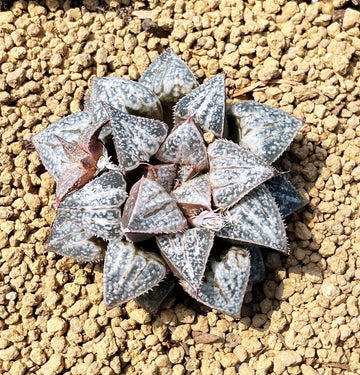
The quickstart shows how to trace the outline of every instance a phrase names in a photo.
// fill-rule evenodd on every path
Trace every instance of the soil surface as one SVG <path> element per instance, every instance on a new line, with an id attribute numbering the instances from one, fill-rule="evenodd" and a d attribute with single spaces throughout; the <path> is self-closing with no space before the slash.
<path id="1" fill-rule="evenodd" d="M 351 7 L 339 12 L 347 1 L 305 3 L 281 0 L 250 1 L 232 0 L 151 0 L 144 2 L 106 0 L 106 5 L 87 0 L 78 8 L 68 1 L 47 0 L 43 3 L 15 1 L 9 10 L 0 12 L 0 178 L 0 373 L 13 375 L 36 374 L 40 375 L 187 374 L 235 375 L 290 374 L 360 374 L 360 209 L 360 13 Z M 45 250 L 43 246 L 55 216 L 49 205 L 54 201 L 54 181 L 44 169 L 29 140 L 35 134 L 62 117 L 82 109 L 90 77 L 112 75 L 136 80 L 152 61 L 169 46 L 182 57 L 201 80 L 226 71 L 229 95 L 239 99 L 248 98 L 276 106 L 304 120 L 305 125 L 296 138 L 283 163 L 293 182 L 309 199 L 309 206 L 287 219 L 291 256 L 283 256 L 271 251 L 266 251 L 267 279 L 247 292 L 240 321 L 214 311 L 205 311 L 183 294 L 168 298 L 154 317 L 133 303 L 106 312 L 102 299 L 102 264 L 80 264 Z"/>

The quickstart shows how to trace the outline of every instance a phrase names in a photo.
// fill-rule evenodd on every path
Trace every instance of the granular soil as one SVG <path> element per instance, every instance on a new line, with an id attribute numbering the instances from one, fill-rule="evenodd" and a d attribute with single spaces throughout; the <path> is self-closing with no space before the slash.
<path id="1" fill-rule="evenodd" d="M 35 374 L 39 375 L 188 374 L 234 375 L 291 374 L 360 374 L 360 209 L 360 12 L 351 7 L 341 10 L 347 2 L 343 0 L 310 3 L 280 0 L 250 1 L 232 0 L 158 0 L 140 1 L 106 0 L 106 8 L 91 0 L 84 0 L 83 6 L 75 7 L 68 1 L 47 0 L 43 3 L 15 1 L 9 10 L 0 12 L 0 178 L 0 373 L 12 375 Z M 292 255 L 283 256 L 271 251 L 265 252 L 267 270 L 266 281 L 255 286 L 246 293 L 241 320 L 236 320 L 215 311 L 205 311 L 183 294 L 168 298 L 154 317 L 133 302 L 106 312 L 102 303 L 102 264 L 80 263 L 44 250 L 44 244 L 55 216 L 50 206 L 54 199 L 54 181 L 44 169 L 29 140 L 32 136 L 62 117 L 82 109 L 90 77 L 112 75 L 136 80 L 146 68 L 168 46 L 178 53 L 202 81 L 222 71 L 226 71 L 228 94 L 240 99 L 248 98 L 275 106 L 304 120 L 304 125 L 284 159 L 283 166 L 290 174 L 292 182 L 309 198 L 308 206 L 287 220 Z"/>

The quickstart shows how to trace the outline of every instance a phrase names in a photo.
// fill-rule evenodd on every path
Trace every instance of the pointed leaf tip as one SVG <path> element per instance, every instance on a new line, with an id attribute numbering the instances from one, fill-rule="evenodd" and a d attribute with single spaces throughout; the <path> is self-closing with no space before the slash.
<path id="1" fill-rule="evenodd" d="M 232 247 L 223 254 L 220 260 L 216 260 L 214 257 L 210 257 L 208 265 L 206 269 L 204 279 L 197 296 L 189 285 L 189 284 L 183 281 L 181 283 L 189 294 L 194 298 L 211 308 L 214 308 L 226 314 L 236 318 L 240 317 L 242 304 L 248 282 L 250 271 L 250 258 L 248 252 L 244 249 L 236 247 Z"/>
<path id="2" fill-rule="evenodd" d="M 144 251 L 130 243 L 123 241 L 111 241 L 108 246 L 105 258 L 104 267 L 104 298 L 106 307 L 111 308 L 120 305 L 145 293 L 150 289 L 157 285 L 166 276 L 166 267 L 160 257 L 155 254 Z"/>
<path id="3" fill-rule="evenodd" d="M 303 125 L 302 121 L 277 108 L 260 103 L 249 101 L 242 101 L 233 104 L 230 110 L 230 114 L 235 118 L 239 129 L 239 144 L 269 163 L 273 163 L 289 146 L 297 133 Z"/>
<path id="4" fill-rule="evenodd" d="M 224 140 L 217 140 L 208 146 L 208 153 L 210 165 L 210 182 L 212 189 L 213 202 L 216 207 L 223 208 L 231 207 L 252 190 L 275 175 L 277 171 L 260 158 L 256 156 L 242 147 L 230 141 Z"/>
<path id="5" fill-rule="evenodd" d="M 203 277 L 209 254 L 213 245 L 214 234 L 215 233 L 207 229 L 193 228 L 180 233 L 158 236 L 156 237 L 157 243 L 164 258 L 177 277 L 185 281 L 196 291 L 200 288 L 201 282 Z"/>
<path id="6" fill-rule="evenodd" d="M 125 113 L 106 103 L 103 103 L 104 107 L 109 115 L 115 148 L 119 162 L 119 166 L 122 171 L 129 171 L 138 167 L 141 162 L 148 162 L 153 155 L 158 151 L 161 143 L 165 140 L 168 129 L 166 124 L 160 121 L 132 115 Z"/>
<path id="7" fill-rule="evenodd" d="M 205 132 L 209 132 L 218 137 L 223 137 L 225 130 L 225 74 L 219 74 L 193 90 L 179 101 L 176 105 L 174 111 L 176 124 L 185 120 L 191 115 L 195 123 L 198 126 Z"/>
<path id="8" fill-rule="evenodd" d="M 121 207 L 127 197 L 125 180 L 122 174 L 116 171 L 111 171 L 105 173 L 86 184 L 83 188 L 68 195 L 61 203 L 59 207 L 59 213 L 63 215 L 73 222 L 85 229 L 105 239 L 114 239 L 121 238 L 122 234 L 121 223 Z"/>
<path id="9" fill-rule="evenodd" d="M 184 230 L 187 226 L 187 222 L 181 211 L 176 204 L 175 200 L 166 192 L 164 188 L 155 181 L 145 178 L 141 178 L 131 189 L 127 201 L 124 207 L 122 222 L 127 238 L 131 241 L 137 242 L 154 236 L 157 234 L 178 232 Z"/>
<path id="10" fill-rule="evenodd" d="M 58 215 L 52 227 L 49 238 L 46 244 L 47 249 L 61 255 L 65 256 L 84 262 L 94 262 L 102 260 L 104 258 L 106 246 L 106 242 L 96 237 L 90 232 L 83 229 L 79 226 L 66 219 L 66 217 L 62 215 Z"/>
<path id="11" fill-rule="evenodd" d="M 164 104 L 174 104 L 182 97 L 191 91 L 198 84 L 193 74 L 185 62 L 179 57 L 169 48 L 158 57 L 145 71 L 138 81 L 155 93 Z"/>
<path id="12" fill-rule="evenodd" d="M 256 245 L 264 247 L 268 247 L 284 253 L 289 253 L 285 227 L 281 215 L 273 198 L 267 188 L 263 185 L 261 185 L 243 198 L 233 207 L 228 212 L 229 219 L 223 228 L 217 232 L 218 236 L 226 239 L 233 243 Z"/>

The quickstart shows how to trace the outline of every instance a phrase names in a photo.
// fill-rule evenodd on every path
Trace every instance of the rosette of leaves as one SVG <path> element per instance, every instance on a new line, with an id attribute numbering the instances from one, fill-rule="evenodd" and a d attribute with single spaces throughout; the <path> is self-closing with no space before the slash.
<path id="1" fill-rule="evenodd" d="M 187 65 L 169 49 L 150 65 L 138 82 L 115 77 L 93 78 L 83 111 L 68 116 L 54 123 L 32 139 L 44 165 L 57 182 L 55 207 L 58 213 L 47 242 L 48 250 L 85 262 L 104 261 L 103 281 L 105 306 L 111 308 L 133 299 L 151 311 L 155 311 L 174 285 L 174 279 L 168 275 L 174 274 L 186 292 L 202 303 L 234 317 L 239 317 L 247 284 L 263 278 L 264 268 L 260 248 L 268 248 L 288 254 L 288 245 L 283 218 L 304 205 L 304 199 L 273 165 L 287 148 L 302 125 L 301 121 L 278 109 L 251 101 L 239 101 L 226 108 L 225 75 L 220 74 L 200 85 Z M 234 123 L 237 130 L 236 141 L 226 139 L 228 123 Z"/>

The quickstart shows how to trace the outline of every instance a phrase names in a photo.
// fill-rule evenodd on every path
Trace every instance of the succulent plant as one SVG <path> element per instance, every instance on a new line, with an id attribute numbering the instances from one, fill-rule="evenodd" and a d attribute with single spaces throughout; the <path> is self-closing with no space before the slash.
<path id="1" fill-rule="evenodd" d="M 72 114 L 54 123 L 32 139 L 45 167 L 57 182 L 55 207 L 58 213 L 46 245 L 49 250 L 85 262 L 104 261 L 103 283 L 105 304 L 108 309 L 133 299 L 154 313 L 174 285 L 168 269 L 176 276 L 187 293 L 202 303 L 234 317 L 239 317 L 243 299 L 248 283 L 261 280 L 264 269 L 260 248 L 269 248 L 287 254 L 289 250 L 283 218 L 305 204 L 304 199 L 284 176 L 272 165 L 287 148 L 302 125 L 301 121 L 278 109 L 251 101 L 239 101 L 226 108 L 225 75 L 220 74 L 200 85 L 186 64 L 169 49 L 153 62 L 137 82 L 115 77 L 93 78 L 83 111 Z M 236 142 L 225 138 L 229 126 L 237 129 Z M 173 107 L 174 124 L 161 120 L 169 118 Z"/>

